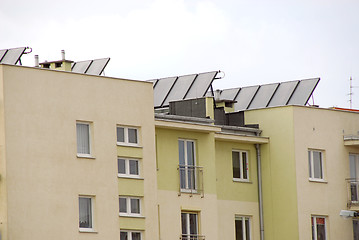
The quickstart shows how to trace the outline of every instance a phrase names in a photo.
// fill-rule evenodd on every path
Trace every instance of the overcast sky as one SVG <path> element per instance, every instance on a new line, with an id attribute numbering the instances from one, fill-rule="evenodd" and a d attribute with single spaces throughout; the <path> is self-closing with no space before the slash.
<path id="1" fill-rule="evenodd" d="M 106 76 L 143 80 L 219 70 L 225 71 L 225 78 L 215 81 L 214 86 L 220 89 L 319 77 L 321 80 L 314 94 L 315 103 L 323 107 L 349 107 L 349 77 L 353 76 L 353 85 L 359 87 L 359 0 L 285 0 L 281 1 L 263 0 L 122 0 L 103 0 L 99 1 L 79 0 L 46 1 L 34 0 L 1 0 L 0 15 L 0 49 L 28 46 L 33 49 L 33 53 L 22 57 L 23 65 L 34 66 L 34 54 L 39 54 L 40 61 L 52 61 L 61 59 L 61 49 L 65 50 L 67 59 L 77 61 L 108 57 L 112 58 L 105 70 Z M 359 109 L 359 88 L 353 88 L 353 108 Z"/>

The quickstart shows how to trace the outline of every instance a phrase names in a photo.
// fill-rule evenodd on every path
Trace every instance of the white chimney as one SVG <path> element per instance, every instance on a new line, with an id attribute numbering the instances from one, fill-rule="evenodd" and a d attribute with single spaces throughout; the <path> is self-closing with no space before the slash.
<path id="1" fill-rule="evenodd" d="M 61 50 L 62 60 L 65 60 L 65 50 Z"/>
<path id="2" fill-rule="evenodd" d="M 39 67 L 39 56 L 37 55 L 35 55 L 35 67 Z"/>

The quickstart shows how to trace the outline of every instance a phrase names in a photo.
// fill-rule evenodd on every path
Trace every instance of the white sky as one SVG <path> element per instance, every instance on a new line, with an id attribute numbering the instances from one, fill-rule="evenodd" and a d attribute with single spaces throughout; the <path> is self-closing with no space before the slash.
<path id="1" fill-rule="evenodd" d="M 214 82 L 214 87 L 221 89 L 318 77 L 322 79 L 314 94 L 315 103 L 323 107 L 349 107 L 349 77 L 353 76 L 353 85 L 359 87 L 359 0 L 199 0 L 103 0 L 99 1 L 79 0 L 48 1 L 36 0 L 1 0 L 0 15 L 0 49 L 28 46 L 33 48 L 33 53 L 22 57 L 23 65 L 34 66 L 34 54 L 39 54 L 40 61 L 60 60 L 62 48 L 66 51 L 66 59 L 79 61 L 107 57 L 112 58 L 105 70 L 106 76 L 143 80 L 218 70 L 225 71 L 225 78 Z M 359 109 L 359 88 L 353 88 L 353 108 Z"/>

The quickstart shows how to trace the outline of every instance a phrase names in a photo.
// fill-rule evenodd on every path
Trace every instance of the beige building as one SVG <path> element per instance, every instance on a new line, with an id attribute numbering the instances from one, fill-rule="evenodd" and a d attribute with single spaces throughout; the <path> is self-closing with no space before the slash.
<path id="1" fill-rule="evenodd" d="M 262 164 L 265 240 L 300 239 L 326 240 L 330 239 L 355 240 L 359 238 L 359 227 L 357 218 L 344 218 L 340 216 L 341 210 L 359 211 L 358 203 L 359 143 L 358 144 L 359 116 L 358 111 L 349 111 L 333 109 L 325 109 L 314 107 L 292 106 L 285 106 L 245 111 L 245 118 L 247 123 L 259 123 L 265 136 L 270 136 L 270 144 L 262 146 Z"/>
<path id="2" fill-rule="evenodd" d="M 158 228 L 152 225 L 157 222 L 157 206 L 155 149 L 152 84 L 143 82 L 59 71 L 0 64 L 0 232 L 2 240 L 44 239 L 119 239 L 120 235 L 131 235 L 133 239 L 158 239 Z M 119 210 L 119 203 L 124 199 L 129 202 L 125 213 Z M 125 172 L 119 167 L 119 163 L 125 166 Z M 136 176 L 131 176 L 130 172 L 137 172 Z"/>

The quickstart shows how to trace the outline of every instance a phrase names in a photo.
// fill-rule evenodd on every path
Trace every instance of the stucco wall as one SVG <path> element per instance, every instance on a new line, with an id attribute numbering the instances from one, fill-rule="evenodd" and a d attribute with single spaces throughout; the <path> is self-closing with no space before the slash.
<path id="1" fill-rule="evenodd" d="M 119 233 L 117 162 L 116 125 L 120 124 L 140 127 L 143 163 L 149 171 L 144 172 L 145 193 L 152 192 L 146 199 L 145 214 L 150 222 L 157 222 L 154 208 L 156 204 L 156 195 L 152 185 L 155 180 L 155 158 L 152 84 L 141 82 L 47 70 L 4 65 L 0 67 L 3 71 L 7 176 L 5 180 L 8 188 L 8 235 L 8 239 L 119 239 Z M 80 233 L 78 225 L 78 195 L 89 195 L 94 196 L 95 233 Z M 91 136 L 94 158 L 76 158 L 76 120 L 91 122 L 92 129 Z M 148 240 L 157 237 L 156 230 L 149 229 L 146 233 Z"/>

